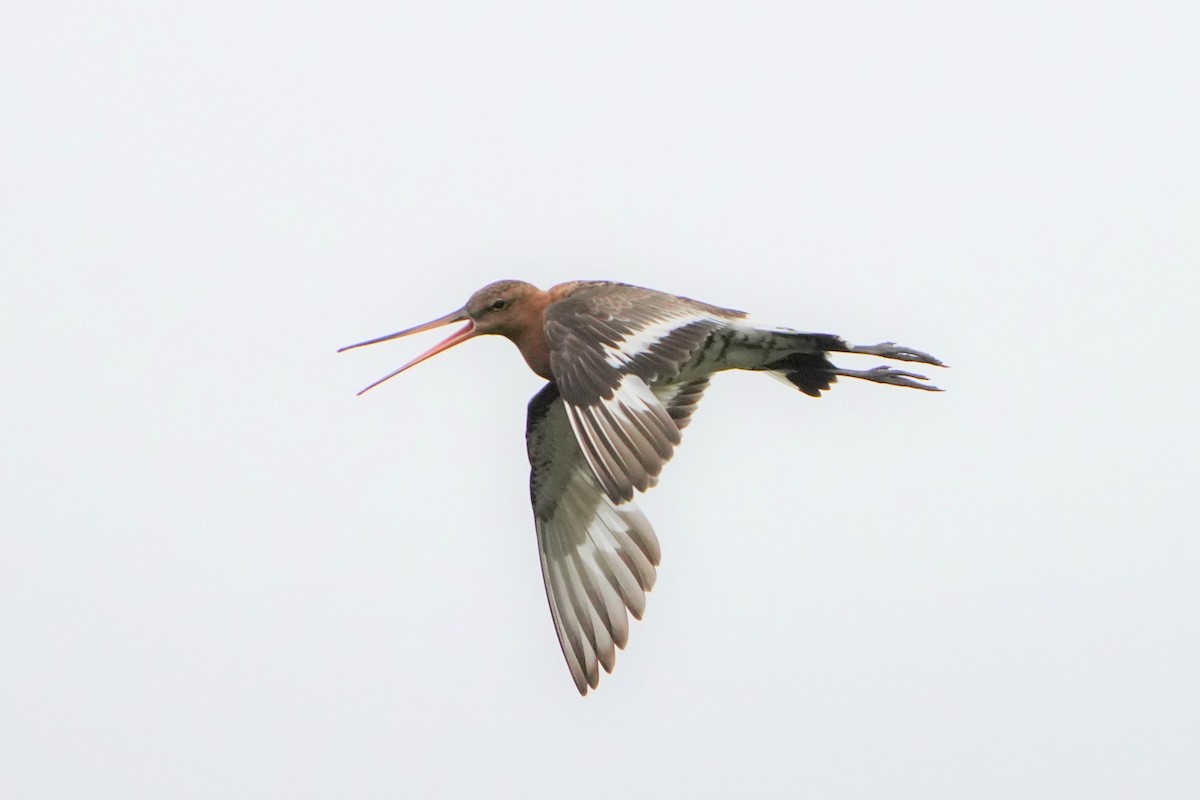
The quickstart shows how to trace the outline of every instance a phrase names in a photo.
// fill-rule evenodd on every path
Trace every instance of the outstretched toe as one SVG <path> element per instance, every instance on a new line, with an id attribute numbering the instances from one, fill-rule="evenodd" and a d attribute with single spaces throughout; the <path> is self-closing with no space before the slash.
<path id="1" fill-rule="evenodd" d="M 851 352 L 878 356 L 895 360 L 918 362 L 938 366 L 946 366 L 943 362 L 930 354 L 890 342 L 884 342 L 876 345 L 854 347 Z"/>
<path id="2" fill-rule="evenodd" d="M 929 381 L 926 376 L 885 366 L 879 366 L 868 370 L 854 370 L 838 369 L 834 370 L 837 375 L 857 378 L 885 384 L 915 388 L 930 391 L 942 391 L 939 387 L 919 381 Z"/>

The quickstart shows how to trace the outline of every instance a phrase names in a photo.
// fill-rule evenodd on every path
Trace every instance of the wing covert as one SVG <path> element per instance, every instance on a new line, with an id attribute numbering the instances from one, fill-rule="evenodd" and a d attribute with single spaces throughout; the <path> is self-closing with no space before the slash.
<path id="1" fill-rule="evenodd" d="M 545 329 L 552 372 L 566 408 L 568 421 L 580 444 L 584 457 L 610 499 L 621 504 L 652 485 L 680 439 L 680 425 L 655 393 L 677 375 L 714 332 L 726 326 L 737 313 L 670 295 L 620 284 L 604 283 L 584 286 L 546 308 Z"/>

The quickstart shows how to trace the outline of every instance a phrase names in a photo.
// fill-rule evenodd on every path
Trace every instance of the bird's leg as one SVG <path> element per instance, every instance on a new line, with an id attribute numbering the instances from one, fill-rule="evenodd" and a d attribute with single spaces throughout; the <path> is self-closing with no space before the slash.
<path id="1" fill-rule="evenodd" d="M 840 376 L 852 377 L 891 385 L 902 386 L 930 391 L 942 391 L 939 387 L 927 384 L 920 383 L 916 381 L 927 381 L 928 377 L 918 374 L 899 370 L 886 366 L 879 366 L 868 370 L 851 370 L 834 367 L 827 371 Z"/>
<path id="2" fill-rule="evenodd" d="M 940 360 L 930 354 L 890 342 L 884 342 L 876 345 L 858 346 L 848 346 L 843 352 L 858 354 L 870 355 L 897 360 L 925 363 L 938 366 L 945 366 Z"/>

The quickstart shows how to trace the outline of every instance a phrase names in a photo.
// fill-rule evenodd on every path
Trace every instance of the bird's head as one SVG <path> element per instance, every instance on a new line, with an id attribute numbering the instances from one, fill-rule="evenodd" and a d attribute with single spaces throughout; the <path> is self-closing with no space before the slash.
<path id="1" fill-rule="evenodd" d="M 473 294 L 461 310 L 473 325 L 475 334 L 497 334 L 510 336 L 525 323 L 530 309 L 527 304 L 529 298 L 540 294 L 540 290 L 528 283 L 516 280 L 503 280 L 489 284 Z"/>

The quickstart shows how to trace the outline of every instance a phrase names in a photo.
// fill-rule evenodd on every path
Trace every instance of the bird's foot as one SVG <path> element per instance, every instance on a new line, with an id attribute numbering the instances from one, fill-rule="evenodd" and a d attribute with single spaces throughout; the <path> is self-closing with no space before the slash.
<path id="1" fill-rule="evenodd" d="M 890 342 L 884 342 L 879 344 L 866 346 L 854 346 L 846 352 L 858 354 L 872 355 L 895 360 L 925 363 L 938 366 L 946 366 L 939 359 L 927 353 Z"/>
<path id="2" fill-rule="evenodd" d="M 930 384 L 917 382 L 928 380 L 927 376 L 895 369 L 887 366 L 880 366 L 866 370 L 850 370 L 838 368 L 833 370 L 837 375 L 857 378 L 885 384 L 908 387 L 930 391 L 943 391 L 939 388 Z"/>

